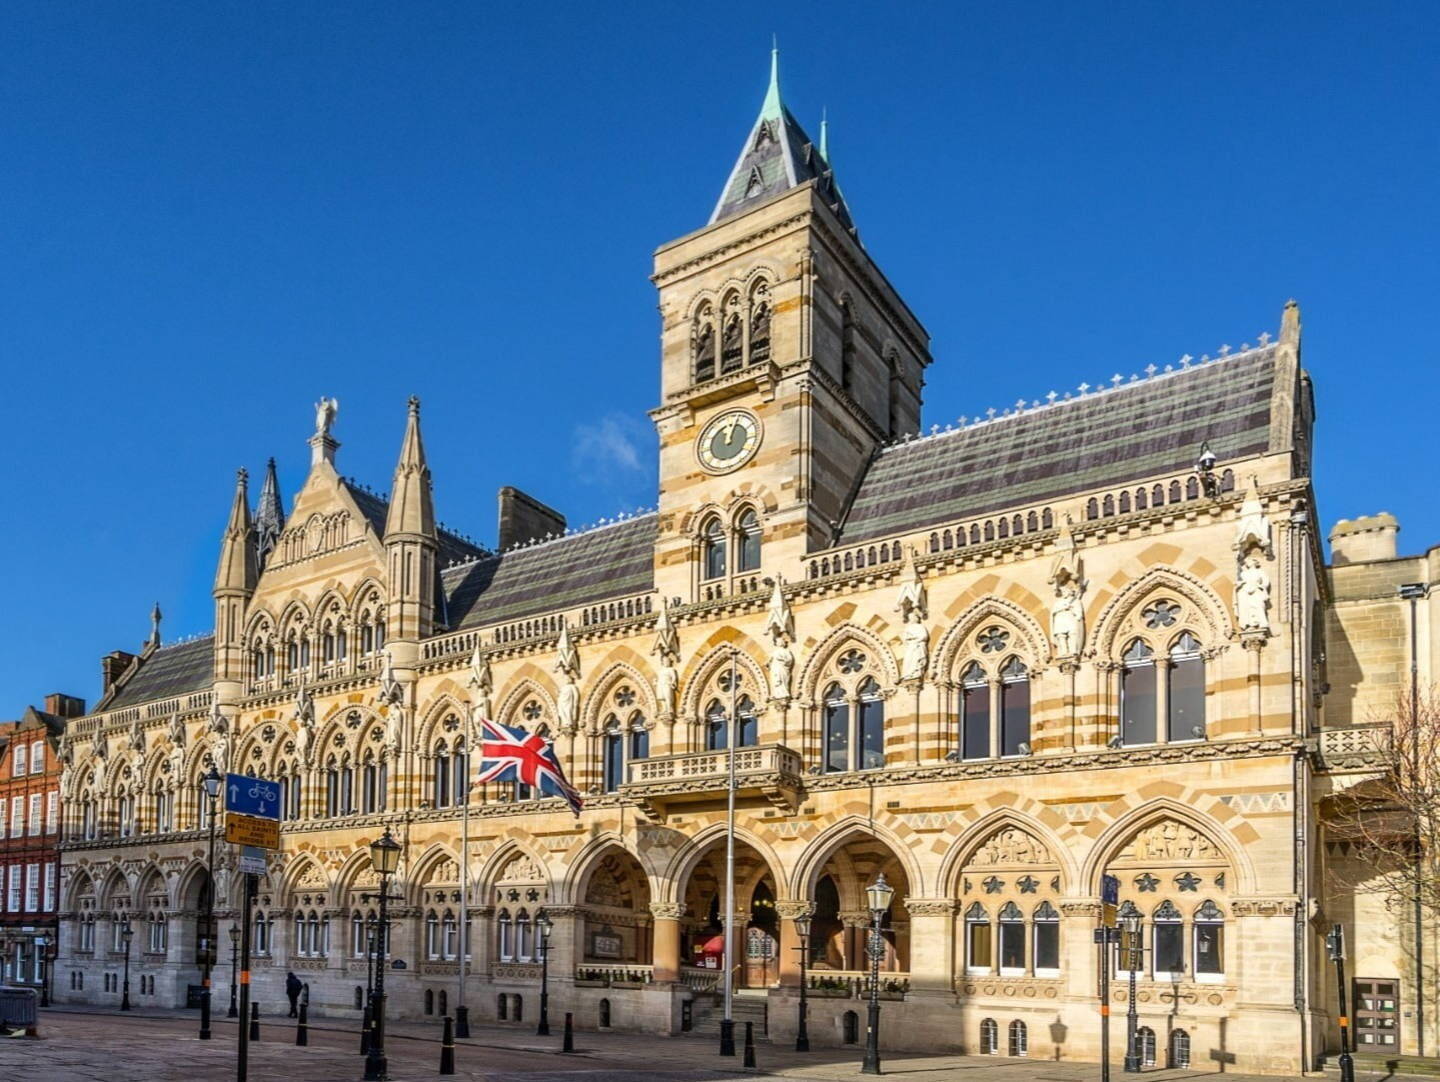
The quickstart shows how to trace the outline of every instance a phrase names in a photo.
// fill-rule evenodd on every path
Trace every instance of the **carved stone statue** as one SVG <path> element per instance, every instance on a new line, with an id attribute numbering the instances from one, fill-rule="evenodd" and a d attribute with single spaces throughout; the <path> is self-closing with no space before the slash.
<path id="1" fill-rule="evenodd" d="M 295 714 L 297 724 L 296 743 L 302 762 L 309 766 L 315 737 L 314 731 L 316 722 L 314 702 L 307 686 L 302 682 L 297 692 Z"/>
<path id="2" fill-rule="evenodd" d="M 97 733 L 92 742 L 92 755 L 99 760 L 104 761 L 108 759 L 109 749 L 109 744 L 108 737 L 102 733 Z"/>
<path id="3" fill-rule="evenodd" d="M 393 756 L 398 753 L 401 747 L 404 724 L 404 709 L 395 702 L 387 706 L 384 746 L 387 752 Z"/>
<path id="4" fill-rule="evenodd" d="M 557 704 L 558 722 L 562 731 L 572 734 L 578 726 L 579 708 L 579 691 L 575 682 L 580 674 L 580 669 L 578 653 L 570 639 L 567 625 L 562 623 L 560 634 L 557 640 L 555 670 L 564 677 L 559 689 Z"/>
<path id="5" fill-rule="evenodd" d="M 1085 638 L 1085 622 L 1080 583 L 1071 577 L 1056 585 L 1056 598 L 1051 607 L 1051 635 L 1057 657 L 1071 657 L 1079 655 L 1084 648 Z"/>
<path id="6" fill-rule="evenodd" d="M 667 661 L 659 669 L 656 682 L 656 695 L 661 715 L 673 716 L 677 707 L 679 677 L 677 669 Z"/>
<path id="7" fill-rule="evenodd" d="M 472 716 L 478 720 L 490 720 L 493 712 L 491 695 L 493 688 L 493 676 L 488 658 L 480 649 L 478 640 L 470 658 L 470 674 L 468 683 L 472 691 Z"/>
<path id="8" fill-rule="evenodd" d="M 217 701 L 212 704 L 212 708 L 209 720 L 209 726 L 211 731 L 216 733 L 225 732 L 228 728 L 228 721 L 221 709 L 219 702 Z"/>
<path id="9" fill-rule="evenodd" d="M 138 752 L 143 752 L 145 745 L 145 739 L 142 725 L 138 715 L 132 722 L 129 734 L 129 746 L 131 750 Z"/>
<path id="10" fill-rule="evenodd" d="M 578 726 L 579 706 L 579 690 L 573 681 L 567 681 L 560 686 L 557 702 L 557 709 L 558 721 L 561 731 L 569 733 L 574 732 Z"/>
<path id="11" fill-rule="evenodd" d="M 667 599 L 662 599 L 660 611 L 657 618 L 655 631 L 656 637 L 651 653 L 660 656 L 666 665 L 672 665 L 678 660 L 680 652 L 678 634 L 669 616 Z"/>
<path id="12" fill-rule="evenodd" d="M 769 602 L 765 630 L 778 644 L 783 639 L 793 638 L 793 616 L 783 593 L 783 580 L 776 574 Z"/>
<path id="13" fill-rule="evenodd" d="M 186 736 L 185 727 L 178 712 L 171 715 L 168 728 L 168 734 L 171 744 L 178 748 L 184 745 Z"/>
<path id="14" fill-rule="evenodd" d="M 392 656 L 388 648 L 383 651 L 383 660 L 378 697 L 380 703 L 391 706 L 397 705 L 403 700 L 403 688 L 395 676 Z"/>
<path id="15" fill-rule="evenodd" d="M 778 701 L 789 701 L 792 697 L 791 679 L 795 658 L 784 637 L 776 634 L 768 665 L 771 698 Z"/>
<path id="16" fill-rule="evenodd" d="M 184 754 L 182 746 L 178 744 L 172 744 L 169 756 L 169 760 L 172 777 L 179 779 L 183 773 L 184 763 Z"/>
<path id="17" fill-rule="evenodd" d="M 902 656 L 901 677 L 902 681 L 923 681 L 928 661 L 929 633 L 922 620 L 922 609 L 919 604 L 912 604 L 905 612 L 905 621 L 901 635 L 903 649 Z"/>
<path id="18" fill-rule="evenodd" d="M 332 397 L 328 398 L 322 396 L 316 404 L 316 424 L 315 435 L 320 436 L 327 436 L 338 412 L 338 400 Z"/>
<path id="19" fill-rule="evenodd" d="M 1259 557 L 1252 552 L 1241 564 L 1235 590 L 1235 604 L 1237 620 L 1241 631 L 1269 631 L 1268 613 L 1271 587 L 1269 577 Z"/>
<path id="20" fill-rule="evenodd" d="M 226 731 L 222 730 L 212 734 L 211 753 L 217 770 L 222 774 L 227 771 L 229 763 L 230 747 L 229 735 Z"/>
<path id="21" fill-rule="evenodd" d="M 578 653 L 573 645 L 568 632 L 568 624 L 563 623 L 557 640 L 555 670 L 575 680 L 580 674 L 580 667 Z"/>

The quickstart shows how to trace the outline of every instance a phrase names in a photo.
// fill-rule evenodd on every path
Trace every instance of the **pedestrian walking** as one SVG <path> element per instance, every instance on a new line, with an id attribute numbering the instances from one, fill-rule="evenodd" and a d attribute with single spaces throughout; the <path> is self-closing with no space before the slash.
<path id="1" fill-rule="evenodd" d="M 289 1017 L 298 1017 L 297 1007 L 302 988 L 302 982 L 292 971 L 288 971 L 286 979 L 286 992 L 290 1006 Z"/>

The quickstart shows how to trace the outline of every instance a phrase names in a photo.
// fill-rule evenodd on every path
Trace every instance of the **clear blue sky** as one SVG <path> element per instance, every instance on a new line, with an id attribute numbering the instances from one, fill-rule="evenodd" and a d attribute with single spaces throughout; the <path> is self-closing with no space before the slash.
<path id="1" fill-rule="evenodd" d="M 582 523 L 654 501 L 653 434 L 644 415 L 658 395 L 657 322 L 648 261 L 655 246 L 703 225 L 763 96 L 771 32 L 780 38 L 785 99 L 814 136 L 828 106 L 833 160 L 866 245 L 934 336 L 926 425 L 1273 333 L 1287 297 L 1302 301 L 1306 364 L 1317 378 L 1320 521 L 1383 509 L 1400 515 L 1406 552 L 1440 542 L 1430 463 L 1436 410 L 1440 37 L 1436 5 L 789 3 L 717 17 L 712 7 L 675 4 L 8 3 L 0 12 L 0 395 L 8 447 L 1 546 L 0 718 L 56 689 L 95 699 L 101 653 L 140 644 L 158 598 L 167 639 L 210 628 L 210 585 L 236 468 L 278 457 L 287 503 L 302 479 L 315 398 L 338 395 L 341 471 L 388 487 L 410 393 L 420 394 L 441 518 L 493 541 L 496 487 L 517 484 Z"/>

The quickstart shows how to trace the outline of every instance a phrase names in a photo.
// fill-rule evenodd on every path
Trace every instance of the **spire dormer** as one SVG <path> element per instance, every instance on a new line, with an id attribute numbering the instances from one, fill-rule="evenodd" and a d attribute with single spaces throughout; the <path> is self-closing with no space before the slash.
<path id="1" fill-rule="evenodd" d="M 430 471 L 426 460 L 420 428 L 420 399 L 413 396 L 409 399 L 407 423 L 390 496 L 383 540 L 387 552 L 392 608 L 391 637 L 404 640 L 417 640 L 430 634 L 433 630 L 437 579 L 437 538 Z"/>

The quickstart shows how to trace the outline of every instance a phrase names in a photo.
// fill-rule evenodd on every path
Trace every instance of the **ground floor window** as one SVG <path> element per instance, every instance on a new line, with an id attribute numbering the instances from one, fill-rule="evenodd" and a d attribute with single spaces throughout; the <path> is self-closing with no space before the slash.
<path id="1" fill-rule="evenodd" d="M 982 1021 L 980 1029 L 980 1053 L 987 1055 L 998 1055 L 998 1027 L 995 1020 L 987 1018 Z"/>
<path id="2" fill-rule="evenodd" d="M 1019 1020 L 1015 1020 L 1010 1023 L 1008 1037 L 1008 1054 L 1012 1057 L 1023 1057 L 1028 1056 L 1028 1029 L 1025 1023 Z"/>

